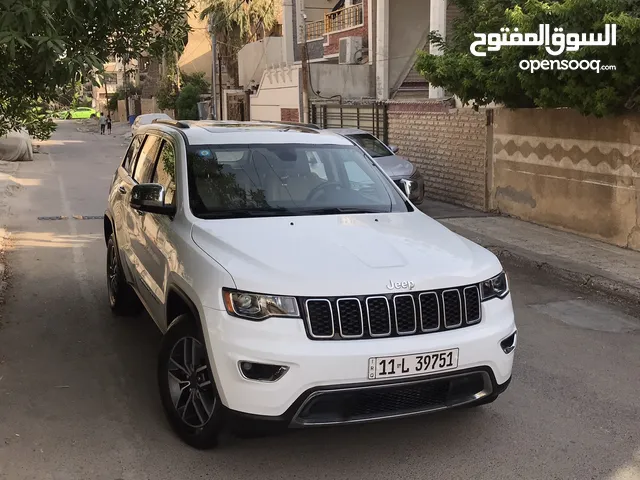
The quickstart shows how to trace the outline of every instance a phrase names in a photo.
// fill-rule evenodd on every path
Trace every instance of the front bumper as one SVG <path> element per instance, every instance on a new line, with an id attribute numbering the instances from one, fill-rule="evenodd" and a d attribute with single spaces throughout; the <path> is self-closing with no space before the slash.
<path id="1" fill-rule="evenodd" d="M 483 303 L 483 321 L 477 325 L 448 331 L 406 337 L 359 340 L 315 341 L 308 339 L 301 319 L 274 318 L 261 322 L 253 322 L 236 318 L 218 310 L 206 309 L 205 337 L 217 387 L 223 403 L 230 410 L 258 417 L 285 418 L 290 417 L 290 422 L 298 423 L 299 409 L 313 392 L 390 385 L 368 380 L 368 358 L 425 353 L 454 348 L 459 348 L 458 368 L 445 374 L 406 378 L 398 382 L 407 383 L 455 376 L 468 371 L 483 370 L 482 386 L 476 393 L 484 392 L 482 398 L 495 392 L 511 378 L 514 351 L 506 353 L 499 343 L 516 332 L 511 297 L 502 300 L 496 299 Z M 287 373 L 274 382 L 249 380 L 240 373 L 239 363 L 244 361 L 288 367 Z M 445 400 L 437 409 L 458 405 Z M 325 423 L 347 423 L 333 420 Z M 462 403 L 474 400 L 466 399 Z"/>
<path id="2" fill-rule="evenodd" d="M 249 414 L 232 410 L 227 411 L 228 417 L 232 419 L 231 425 L 241 431 L 249 428 L 253 431 L 270 431 L 297 428 L 364 423 L 369 422 L 403 418 L 435 412 L 452 408 L 481 404 L 496 398 L 508 388 L 511 378 L 502 384 L 497 384 L 490 368 L 485 367 L 439 374 L 423 378 L 376 383 L 318 387 L 308 390 L 297 399 L 286 412 L 278 416 L 268 416 Z"/>

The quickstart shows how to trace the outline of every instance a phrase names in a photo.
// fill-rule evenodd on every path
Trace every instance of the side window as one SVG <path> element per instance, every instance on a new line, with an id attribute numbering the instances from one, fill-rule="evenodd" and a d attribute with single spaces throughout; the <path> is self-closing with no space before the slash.
<path id="1" fill-rule="evenodd" d="M 132 174 L 134 163 L 135 165 L 135 159 L 142 144 L 143 136 L 136 136 L 131 143 L 129 148 L 125 156 L 122 166 L 128 173 Z"/>
<path id="2" fill-rule="evenodd" d="M 169 141 L 164 141 L 156 166 L 153 177 L 152 183 L 157 183 L 163 185 L 166 191 L 165 198 L 165 203 L 168 204 L 175 205 L 175 193 L 176 189 L 175 178 L 175 164 L 176 158 L 174 146 Z"/>
<path id="3" fill-rule="evenodd" d="M 134 180 L 139 183 L 146 183 L 151 179 L 152 171 L 154 167 L 161 141 L 157 136 L 151 135 L 147 136 L 135 167 L 135 172 L 133 176 Z"/>

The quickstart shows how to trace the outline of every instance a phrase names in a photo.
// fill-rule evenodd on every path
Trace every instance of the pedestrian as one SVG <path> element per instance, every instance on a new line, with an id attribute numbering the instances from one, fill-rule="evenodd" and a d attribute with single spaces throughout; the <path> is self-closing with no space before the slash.
<path id="1" fill-rule="evenodd" d="M 100 117 L 100 134 L 103 135 L 105 134 L 105 129 L 107 122 L 104 112 L 103 112 Z"/>
<path id="2" fill-rule="evenodd" d="M 106 120 L 108 134 L 111 135 L 112 127 L 112 120 L 109 112 L 107 116 L 107 122 Z"/>

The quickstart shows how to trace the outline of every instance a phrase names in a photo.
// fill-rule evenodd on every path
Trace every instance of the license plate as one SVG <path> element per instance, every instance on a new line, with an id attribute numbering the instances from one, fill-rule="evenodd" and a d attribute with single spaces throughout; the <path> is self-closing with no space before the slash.
<path id="1" fill-rule="evenodd" d="M 458 365 L 459 348 L 441 351 L 401 356 L 370 358 L 368 376 L 369 379 L 393 378 L 418 375 L 456 369 Z"/>

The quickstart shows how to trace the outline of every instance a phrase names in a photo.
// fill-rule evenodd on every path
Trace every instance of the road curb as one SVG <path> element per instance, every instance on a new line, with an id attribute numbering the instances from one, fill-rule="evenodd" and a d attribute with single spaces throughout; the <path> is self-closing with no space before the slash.
<path id="1" fill-rule="evenodd" d="M 0 221 L 6 220 L 8 209 L 6 203 L 7 189 L 12 182 L 11 178 L 17 171 L 19 167 L 19 162 L 6 162 L 2 161 L 0 164 Z M 5 256 L 5 249 L 6 241 L 9 236 L 4 224 L 0 223 L 0 303 L 4 302 L 4 295 L 8 286 L 7 277 L 7 270 L 4 262 Z"/>
<path id="2" fill-rule="evenodd" d="M 490 250 L 501 260 L 505 260 L 520 266 L 540 270 L 554 276 L 581 286 L 593 289 L 610 296 L 626 301 L 640 303 L 640 287 L 628 283 L 622 280 L 605 275 L 602 271 L 589 265 L 567 260 L 557 257 L 537 253 L 514 245 L 510 245 L 495 239 L 456 225 L 445 224 L 446 227 L 458 234 Z M 444 223 L 447 219 L 442 219 Z"/>

